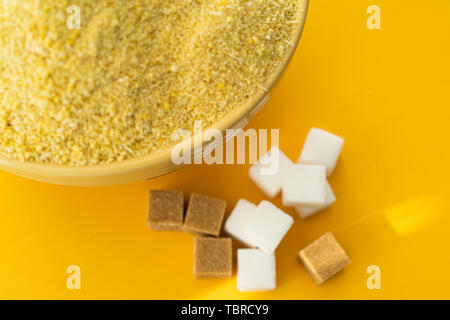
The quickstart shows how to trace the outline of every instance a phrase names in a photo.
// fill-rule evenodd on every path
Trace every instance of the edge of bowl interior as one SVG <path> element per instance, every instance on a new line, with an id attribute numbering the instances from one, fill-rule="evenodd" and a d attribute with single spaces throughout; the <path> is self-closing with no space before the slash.
<path id="1" fill-rule="evenodd" d="M 172 146 L 163 150 L 147 155 L 109 164 L 79 167 L 23 162 L 0 157 L 0 168 L 6 171 L 29 179 L 56 184 L 78 186 L 96 186 L 117 184 L 131 182 L 154 177 L 170 172 L 183 166 L 174 164 L 171 160 Z M 223 132 L 229 128 L 233 128 L 244 119 L 249 119 L 258 111 L 265 99 L 273 89 L 291 61 L 299 42 L 304 26 L 308 9 L 309 0 L 298 0 L 299 4 L 297 15 L 299 22 L 292 36 L 294 44 L 286 54 L 280 66 L 269 78 L 265 83 L 269 91 L 261 89 L 251 98 L 242 105 L 211 126 Z M 194 136 L 193 141 L 197 144 L 207 145 L 210 141 L 204 141 L 202 136 Z"/>

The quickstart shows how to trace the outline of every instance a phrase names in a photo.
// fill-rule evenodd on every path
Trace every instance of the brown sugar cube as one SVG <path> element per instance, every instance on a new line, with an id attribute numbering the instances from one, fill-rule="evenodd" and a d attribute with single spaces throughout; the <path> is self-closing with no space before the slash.
<path id="1" fill-rule="evenodd" d="M 332 233 L 328 232 L 299 252 L 299 256 L 304 265 L 316 284 L 320 285 L 340 271 L 348 264 L 350 263 L 350 259 L 336 240 Z"/>
<path id="2" fill-rule="evenodd" d="M 194 239 L 194 262 L 193 273 L 196 278 L 224 278 L 231 277 L 232 273 L 232 242 L 231 238 L 198 237 Z"/>
<path id="3" fill-rule="evenodd" d="M 190 198 L 183 229 L 186 232 L 197 234 L 202 234 L 216 236 L 220 234 L 222 224 L 226 208 L 226 201 L 224 200 L 194 193 L 193 193 Z"/>
<path id="4" fill-rule="evenodd" d="M 153 230 L 160 231 L 164 230 L 169 231 L 182 230 L 184 209 L 184 196 L 182 191 L 176 190 L 151 190 L 149 194 L 149 200 L 148 223 L 149 228 Z"/>

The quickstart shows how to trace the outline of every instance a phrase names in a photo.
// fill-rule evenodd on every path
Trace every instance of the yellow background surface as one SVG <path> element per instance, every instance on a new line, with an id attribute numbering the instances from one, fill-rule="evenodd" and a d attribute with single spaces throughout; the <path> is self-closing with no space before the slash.
<path id="1" fill-rule="evenodd" d="M 271 292 L 255 293 L 239 293 L 236 289 L 236 275 L 227 280 L 197 280 L 192 277 L 193 236 L 179 232 L 151 232 L 146 225 L 147 191 L 153 188 L 175 188 L 184 190 L 187 195 L 195 191 L 223 198 L 228 201 L 228 213 L 241 197 L 256 203 L 266 198 L 248 179 L 248 165 L 194 165 L 154 180 L 119 186 L 96 188 L 63 187 L 30 181 L 0 172 L 0 298 L 56 298 L 69 299 L 114 298 L 231 299 L 238 298 L 299 299 L 354 298 L 450 298 L 450 220 L 449 216 L 450 112 L 450 4 L 449 0 L 419 1 L 404 0 L 344 1 L 312 0 L 300 46 L 286 75 L 265 107 L 248 125 L 253 128 L 280 128 L 280 147 L 295 161 L 307 132 L 314 125 L 343 136 L 346 141 L 338 166 L 331 179 L 338 201 L 333 207 L 307 220 L 300 220 L 292 209 L 283 208 L 295 218 L 295 223 L 277 250 L 277 289 Z M 341 273 L 322 286 L 315 286 L 297 259 L 298 251 L 326 231 L 333 231 L 353 262 Z M 366 27 L 367 7 L 374 4 L 381 7 L 382 30 L 371 30 Z M 81 290 L 69 290 L 66 286 L 66 267 L 77 264 L 81 269 Z M 381 270 L 381 290 L 369 290 L 366 285 L 369 265 L 378 265 Z M 281 207 L 279 196 L 274 202 Z"/>

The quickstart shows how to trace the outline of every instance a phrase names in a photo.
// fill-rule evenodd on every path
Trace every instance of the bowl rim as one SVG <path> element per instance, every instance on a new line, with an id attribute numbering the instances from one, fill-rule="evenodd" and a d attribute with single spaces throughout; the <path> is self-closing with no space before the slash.
<path id="1" fill-rule="evenodd" d="M 171 160 L 172 149 L 178 143 L 175 143 L 165 148 L 149 154 L 107 164 L 103 164 L 82 166 L 72 166 L 34 162 L 25 162 L 0 156 L 0 167 L 7 171 L 13 172 L 21 176 L 36 175 L 41 175 L 45 172 L 46 175 L 62 178 L 93 178 L 91 179 L 106 177 L 113 175 L 126 175 L 127 173 L 140 171 L 150 167 L 164 166 L 164 164 Z M 251 97 L 241 105 L 207 128 L 202 129 L 204 131 L 210 128 L 218 129 L 223 133 L 228 129 L 232 128 L 244 118 L 251 118 L 265 101 L 269 93 L 273 90 L 277 83 L 284 73 L 293 57 L 300 40 L 305 23 L 309 4 L 309 0 L 297 0 L 298 4 L 296 21 L 297 21 L 291 40 L 293 43 L 285 54 L 279 66 L 269 77 L 265 83 L 265 89 L 261 88 Z M 195 135 L 189 144 L 194 145 L 207 145 L 211 141 L 205 141 L 204 137 L 200 135 Z"/>

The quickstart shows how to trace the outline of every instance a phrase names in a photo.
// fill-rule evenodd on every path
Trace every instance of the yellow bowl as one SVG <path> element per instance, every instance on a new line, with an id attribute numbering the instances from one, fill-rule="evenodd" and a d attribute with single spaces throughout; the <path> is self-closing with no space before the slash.
<path id="1" fill-rule="evenodd" d="M 172 147 L 147 155 L 105 165 L 100 165 L 80 167 L 75 167 L 23 162 L 0 157 L 0 168 L 11 173 L 34 180 L 62 185 L 85 186 L 96 186 L 117 184 L 153 178 L 172 171 L 183 166 L 174 164 L 171 158 Z M 294 46 L 289 49 L 279 67 L 269 78 L 266 83 L 266 87 L 270 91 L 260 90 L 244 104 L 224 117 L 212 126 L 224 133 L 226 129 L 235 129 L 242 128 L 248 123 L 249 119 L 257 113 L 268 99 L 272 90 L 285 71 L 298 45 L 306 17 L 309 0 L 298 0 L 299 4 L 297 16 L 299 22 L 293 35 Z M 201 144 L 207 145 L 202 135 L 195 135 L 192 140 L 195 145 Z M 211 144 L 207 147 L 210 151 Z"/>

